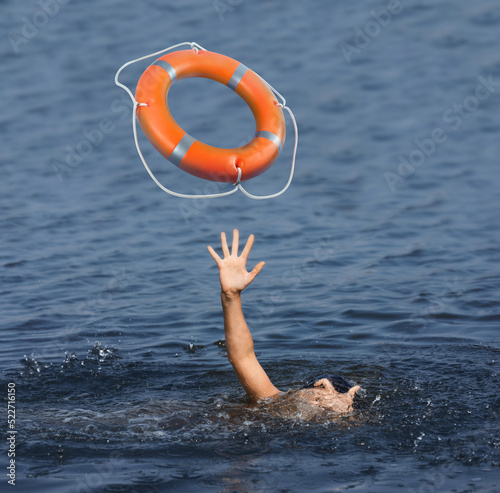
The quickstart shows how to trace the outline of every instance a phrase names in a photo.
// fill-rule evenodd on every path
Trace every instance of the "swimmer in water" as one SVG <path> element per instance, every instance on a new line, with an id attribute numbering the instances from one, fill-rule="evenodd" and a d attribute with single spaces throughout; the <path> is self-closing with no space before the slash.
<path id="1" fill-rule="evenodd" d="M 243 314 L 241 300 L 241 292 L 256 278 L 266 262 L 259 262 L 249 273 L 246 268 L 246 262 L 254 241 L 254 236 L 250 235 L 240 256 L 238 255 L 239 243 L 239 232 L 235 229 L 230 253 L 225 233 L 221 233 L 221 239 L 223 258 L 218 255 L 210 245 L 208 250 L 216 262 L 219 269 L 221 289 L 221 299 L 223 311 L 225 337 L 228 359 L 247 394 L 252 402 L 256 403 L 261 399 L 278 396 L 283 393 L 273 385 L 265 371 L 257 360 L 254 350 L 253 340 Z M 335 379 L 321 377 L 295 392 L 295 397 L 308 403 L 341 414 L 351 412 L 355 393 L 359 390 L 360 386 L 346 387 L 347 382 L 341 378 Z"/>

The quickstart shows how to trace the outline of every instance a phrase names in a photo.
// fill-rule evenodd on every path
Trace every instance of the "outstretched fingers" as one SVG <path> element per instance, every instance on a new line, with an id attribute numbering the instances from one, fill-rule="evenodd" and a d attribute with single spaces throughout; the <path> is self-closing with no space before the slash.
<path id="1" fill-rule="evenodd" d="M 247 260 L 249 254 L 253 245 L 254 240 L 254 236 L 255 235 L 251 234 L 248 239 L 246 244 L 240 256 L 246 260 Z"/>
<path id="2" fill-rule="evenodd" d="M 222 259 L 211 246 L 207 247 L 209 252 L 220 267 L 222 260 L 231 256 L 238 257 L 239 243 L 239 231 L 235 228 L 233 231 L 233 237 L 231 251 L 229 249 L 225 232 L 221 232 L 221 243 L 223 255 Z M 252 233 L 248 238 L 248 239 L 242 252 L 239 258 L 243 259 L 246 263 L 254 241 L 254 236 Z M 266 262 L 259 262 L 251 272 L 254 278 L 258 274 Z"/>
<path id="3" fill-rule="evenodd" d="M 238 256 L 239 242 L 239 231 L 236 229 L 233 230 L 232 250 L 232 255 L 237 257 Z"/>
<path id="4" fill-rule="evenodd" d="M 211 246 L 206 247 L 213 258 L 216 262 L 218 266 L 219 266 L 222 261 L 222 260 L 220 257 Z"/>
<path id="5" fill-rule="evenodd" d="M 221 235 L 221 244 L 224 257 L 225 258 L 230 256 L 229 249 L 227 243 L 226 235 L 225 232 L 222 232 Z"/>

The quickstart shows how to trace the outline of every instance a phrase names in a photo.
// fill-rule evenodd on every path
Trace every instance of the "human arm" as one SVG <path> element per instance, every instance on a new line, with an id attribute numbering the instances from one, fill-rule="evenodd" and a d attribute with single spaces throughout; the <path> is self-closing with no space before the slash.
<path id="1" fill-rule="evenodd" d="M 253 281 L 264 265 L 264 262 L 259 262 L 249 273 L 246 268 L 246 262 L 255 238 L 251 234 L 240 256 L 238 256 L 239 240 L 239 232 L 235 229 L 233 233 L 233 239 L 231 253 L 228 247 L 225 233 L 221 233 L 221 239 L 223 258 L 218 255 L 211 246 L 207 248 L 219 267 L 221 290 L 221 300 L 224 318 L 224 326 L 228 360 L 232 365 L 239 380 L 253 403 L 262 398 L 278 394 L 280 392 L 272 383 L 257 359 L 254 350 L 253 340 L 242 311 L 241 292 Z"/>

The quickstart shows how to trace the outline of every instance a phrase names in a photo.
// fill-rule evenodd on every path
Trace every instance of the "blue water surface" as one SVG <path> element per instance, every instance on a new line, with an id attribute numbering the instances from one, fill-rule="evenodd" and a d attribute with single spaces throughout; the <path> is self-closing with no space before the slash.
<path id="1" fill-rule="evenodd" d="M 7 0 L 0 5 L 2 75 L 0 229 L 0 379 L 5 404 L 9 382 L 16 387 L 16 480 L 18 491 L 65 492 L 253 492 L 257 491 L 490 492 L 499 491 L 500 237 L 498 223 L 500 208 L 500 5 L 495 0 L 405 0 L 364 2 L 231 0 L 141 1 Z M 124 62 L 184 41 L 194 41 L 208 49 L 235 58 L 261 75 L 285 96 L 298 121 L 300 134 L 295 179 L 287 193 L 271 201 L 253 201 L 240 193 L 219 199 L 179 199 L 163 193 L 148 176 L 133 146 L 131 100 L 112 80 Z M 248 263 L 267 262 L 262 272 L 242 297 L 259 359 L 279 389 L 295 388 L 317 375 L 334 372 L 363 387 L 353 418 L 307 423 L 296 414 L 278 415 L 263 407 L 250 407 L 226 357 L 217 268 L 205 246 L 219 247 L 219 232 L 235 229 L 257 237 Z M 252 138 L 255 127 L 251 111 L 235 93 L 211 80 L 179 80 L 168 95 L 174 117 L 193 136 L 215 146 L 236 147 Z M 214 185 L 184 173 L 162 158 L 141 135 L 145 156 L 164 185 L 183 193 L 213 193 Z M 274 193 L 286 184 L 293 148 L 293 128 L 288 119 L 286 149 L 272 169 L 244 185 L 254 194 Z M 122 78 L 132 89 L 149 61 L 124 70 Z M 6 472 L 8 442 L 4 440 L 0 491 L 10 491 Z"/>

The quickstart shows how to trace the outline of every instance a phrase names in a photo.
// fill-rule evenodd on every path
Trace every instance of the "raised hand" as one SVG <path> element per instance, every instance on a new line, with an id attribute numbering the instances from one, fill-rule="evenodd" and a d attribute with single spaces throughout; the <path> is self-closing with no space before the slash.
<path id="1" fill-rule="evenodd" d="M 219 268 L 221 288 L 224 295 L 229 297 L 234 296 L 238 296 L 254 279 L 261 270 L 265 263 L 262 261 L 255 266 L 252 271 L 248 272 L 246 268 L 246 262 L 254 241 L 254 235 L 250 235 L 244 248 L 240 256 L 238 256 L 239 242 L 239 233 L 237 229 L 234 229 L 231 251 L 230 253 L 227 242 L 225 233 L 221 232 L 221 241 L 223 256 L 222 259 L 211 246 L 208 246 L 208 250 L 216 262 Z"/>

